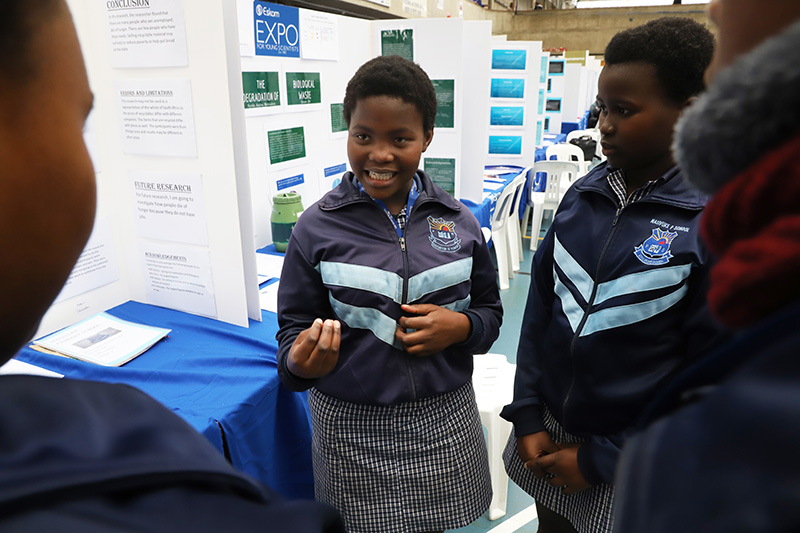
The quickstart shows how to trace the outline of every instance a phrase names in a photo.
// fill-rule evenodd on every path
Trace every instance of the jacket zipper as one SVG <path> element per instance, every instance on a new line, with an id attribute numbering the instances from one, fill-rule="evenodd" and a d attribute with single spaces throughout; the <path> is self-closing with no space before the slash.
<path id="1" fill-rule="evenodd" d="M 405 237 L 401 236 L 398 240 L 401 249 L 403 260 L 403 284 L 401 302 L 406 305 L 408 297 L 408 289 L 409 267 L 407 247 Z M 416 399 L 417 397 L 412 368 L 409 360 L 406 365 L 408 380 L 412 398 Z M 411 221 L 411 217 L 419 208 L 419 206 L 431 200 L 427 198 L 418 198 L 412 213 L 408 215 L 405 228 L 403 234 L 408 230 Z"/>
<path id="2" fill-rule="evenodd" d="M 562 402 L 562 426 L 566 426 L 566 421 L 567 405 L 574 387 L 576 378 L 575 348 L 579 335 L 587 320 L 596 295 L 598 284 L 594 281 L 592 291 L 586 309 L 570 344 L 569 356 L 572 367 L 572 376 L 569 388 Z M 616 232 L 616 226 L 620 216 L 625 207 L 623 207 L 615 216 L 612 222 L 612 227 L 599 257 L 597 267 L 596 267 L 594 280 L 598 279 L 600 269 L 603 263 L 603 259 Z"/>

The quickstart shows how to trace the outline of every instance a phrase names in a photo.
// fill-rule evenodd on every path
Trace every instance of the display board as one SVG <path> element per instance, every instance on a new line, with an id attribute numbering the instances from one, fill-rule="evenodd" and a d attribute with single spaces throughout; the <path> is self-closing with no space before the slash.
<path id="1" fill-rule="evenodd" d="M 237 157 L 235 146 L 245 144 L 243 121 L 237 126 L 230 99 L 240 99 L 241 83 L 238 56 L 228 57 L 229 48 L 237 49 L 235 5 L 223 0 L 194 0 L 189 7 L 183 0 L 152 0 L 137 4 L 68 0 L 79 36 L 95 101 L 85 133 L 95 167 L 98 185 L 97 219 L 93 235 L 61 294 L 42 321 L 37 337 L 129 300 L 133 300 L 189 312 L 243 326 L 260 316 L 246 158 Z"/>
<path id="2" fill-rule="evenodd" d="M 542 43 L 537 41 L 504 41 L 494 40 L 492 44 L 492 57 L 490 73 L 489 103 L 490 107 L 487 162 L 491 164 L 515 164 L 525 167 L 533 163 L 536 146 L 541 143 L 541 133 L 537 136 L 537 128 L 543 120 L 544 110 L 541 104 L 543 95 L 539 88 L 540 83 Z"/>

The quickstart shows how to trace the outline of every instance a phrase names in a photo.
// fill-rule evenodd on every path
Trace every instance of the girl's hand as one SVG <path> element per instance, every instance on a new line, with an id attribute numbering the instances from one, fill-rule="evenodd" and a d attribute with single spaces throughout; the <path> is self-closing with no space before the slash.
<path id="1" fill-rule="evenodd" d="M 466 341 L 469 337 L 470 329 L 470 320 L 465 314 L 453 311 L 431 304 L 409 305 L 405 304 L 401 306 L 403 311 L 418 316 L 402 317 L 398 320 L 399 326 L 396 331 L 396 338 L 409 354 L 417 356 L 429 356 L 438 353 L 452 345 Z M 414 330 L 406 333 L 405 329 Z"/>
<path id="2" fill-rule="evenodd" d="M 527 469 L 531 470 L 534 476 L 538 478 L 544 477 L 546 474 L 536 463 L 537 459 L 545 455 L 558 451 L 558 447 L 553 441 L 547 431 L 542 431 L 535 433 L 519 437 L 517 437 L 517 453 Z"/>
<path id="3" fill-rule="evenodd" d="M 559 450 L 550 454 L 542 456 L 535 460 L 536 466 L 546 472 L 547 482 L 555 487 L 561 488 L 561 493 L 570 495 L 590 487 L 590 485 L 585 479 L 579 469 L 577 458 L 579 444 L 569 444 L 559 443 Z"/>
<path id="4" fill-rule="evenodd" d="M 290 349 L 287 361 L 287 367 L 291 374 L 301 378 L 312 379 L 322 377 L 330 373 L 337 365 L 341 335 L 341 326 L 339 320 L 324 320 L 317 318 L 310 327 L 300 333 Z"/>

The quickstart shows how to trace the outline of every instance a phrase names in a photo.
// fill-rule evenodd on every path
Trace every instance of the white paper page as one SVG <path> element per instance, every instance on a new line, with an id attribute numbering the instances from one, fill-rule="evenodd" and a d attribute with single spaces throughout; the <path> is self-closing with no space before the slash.
<path id="1" fill-rule="evenodd" d="M 138 79 L 116 80 L 115 88 L 121 131 L 122 151 L 129 154 L 196 157 L 197 149 L 190 80 L 186 78 L 175 78 L 171 79 Z"/>
<path id="2" fill-rule="evenodd" d="M 496 183 L 488 182 L 484 181 L 484 189 L 486 190 L 495 191 L 504 187 L 505 183 L 506 182 Z"/>
<path id="3" fill-rule="evenodd" d="M 258 275 L 258 284 L 260 285 L 265 282 L 268 281 L 273 278 L 268 276 Z"/>
<path id="4" fill-rule="evenodd" d="M 149 0 L 145 2 L 95 2 L 95 7 L 105 9 L 111 66 L 117 68 L 163 67 L 184 67 L 188 65 L 185 18 L 183 8 L 183 0 Z"/>
<path id="5" fill-rule="evenodd" d="M 193 174 L 135 171 L 131 170 L 129 175 L 136 202 L 136 221 L 137 233 L 141 237 L 208 246 L 207 219 L 201 174 Z"/>
<path id="6" fill-rule="evenodd" d="M 278 295 L 279 281 L 268 285 L 260 290 L 260 296 L 261 308 L 270 312 L 277 313 L 278 309 L 278 304 L 277 299 Z"/>
<path id="7" fill-rule="evenodd" d="M 272 278 L 280 278 L 284 261 L 284 257 L 270 254 L 260 253 L 256 253 L 257 263 L 257 268 L 258 274 Z"/>
<path id="8" fill-rule="evenodd" d="M 171 331 L 165 328 L 158 328 L 127 322 L 105 313 L 101 313 L 63 330 L 38 340 L 34 343 L 61 353 L 106 366 L 117 366 L 140 354 Z"/>
<path id="9" fill-rule="evenodd" d="M 145 279 L 147 303 L 215 318 L 217 314 L 211 271 L 209 249 L 182 245 L 165 245 L 141 241 L 140 246 L 142 269 Z"/>
<path id="10" fill-rule="evenodd" d="M 54 302 L 62 301 L 95 289 L 113 282 L 119 279 L 119 274 L 114 251 L 111 227 L 109 219 L 103 218 L 96 221 L 91 235 L 85 247 L 60 293 Z"/>
<path id="11" fill-rule="evenodd" d="M 12 359 L 0 367 L 0 375 L 36 375 L 48 377 L 63 378 L 63 375 L 28 363 L 14 359 Z"/>
<path id="12" fill-rule="evenodd" d="M 339 52 L 338 25 L 335 16 L 329 14 L 301 8 L 299 12 L 299 19 L 301 31 L 300 40 L 300 50 L 302 59 L 333 60 L 339 60 Z"/>

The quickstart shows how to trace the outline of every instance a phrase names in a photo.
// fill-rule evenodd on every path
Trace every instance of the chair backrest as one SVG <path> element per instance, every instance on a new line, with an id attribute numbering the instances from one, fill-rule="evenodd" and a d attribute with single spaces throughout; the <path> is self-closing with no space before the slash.
<path id="1" fill-rule="evenodd" d="M 544 194 L 544 209 L 554 209 L 558 206 L 561 196 L 562 185 L 566 188 L 578 177 L 579 171 L 579 167 L 576 162 L 566 161 L 536 161 L 532 168 L 532 173 L 536 174 L 541 172 L 546 174 L 546 184 L 545 191 L 537 194 Z M 532 203 L 534 193 L 531 188 L 529 192 L 529 203 Z M 531 180 L 532 185 L 535 180 Z"/>
<path id="2" fill-rule="evenodd" d="M 508 216 L 514 216 L 514 214 L 519 214 L 520 210 L 520 205 L 528 178 L 529 173 L 532 168 L 528 167 L 523 170 L 512 182 L 508 187 L 514 187 L 514 199 L 510 215 Z"/>
<path id="3" fill-rule="evenodd" d="M 569 143 L 573 138 L 577 138 L 586 135 L 590 136 L 599 143 L 600 141 L 600 133 L 599 129 L 593 128 L 594 129 L 573 130 L 568 133 L 566 138 L 566 142 Z"/>
<path id="4" fill-rule="evenodd" d="M 514 202 L 515 196 L 515 188 L 511 186 L 514 182 L 512 180 L 512 183 L 506 186 L 501 193 L 496 203 L 494 211 L 491 218 L 491 227 L 492 231 L 496 231 L 502 228 L 505 224 L 509 217 L 509 214 Z"/>
<path id="5" fill-rule="evenodd" d="M 583 150 L 574 144 L 566 143 L 560 143 L 547 147 L 546 152 L 546 160 L 565 161 L 572 161 L 580 163 L 585 162 Z"/>

